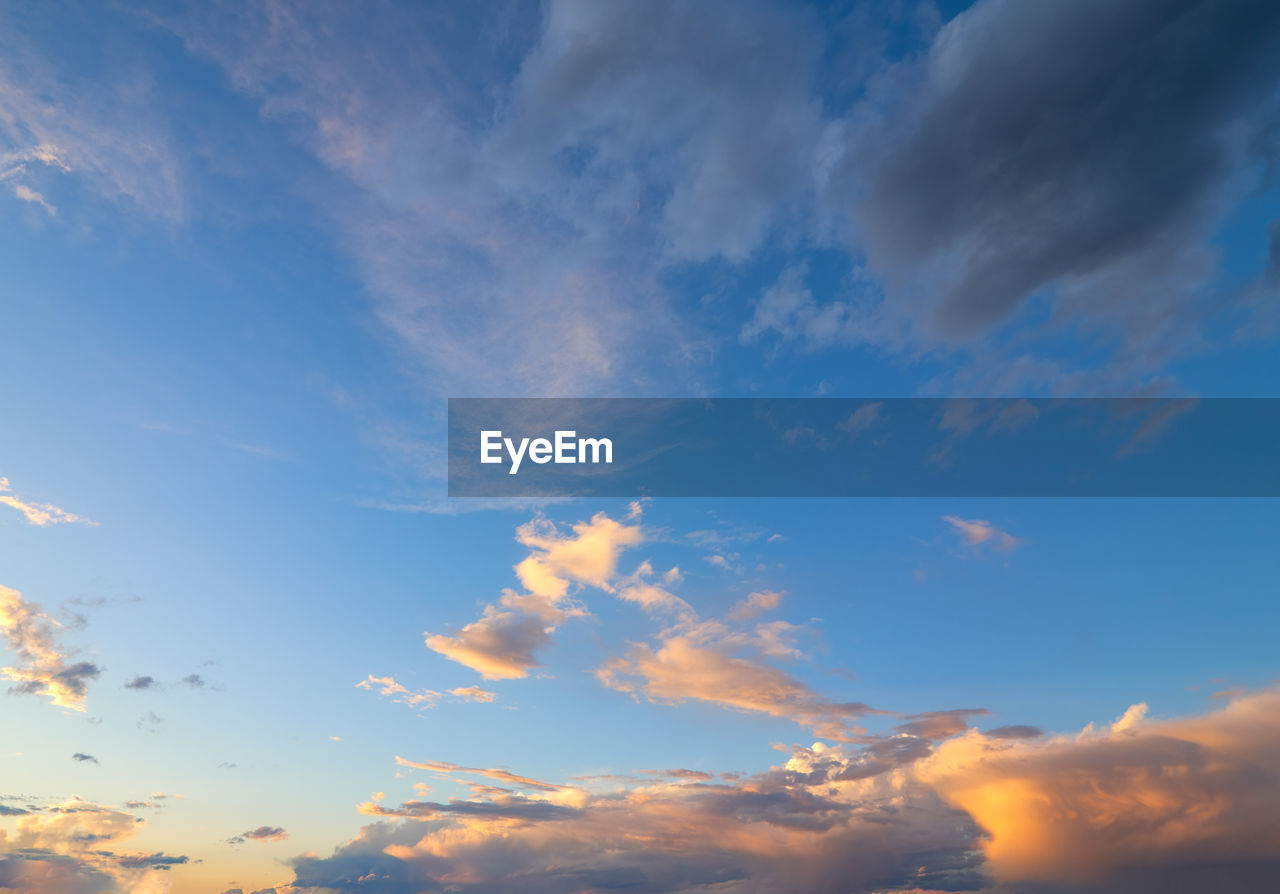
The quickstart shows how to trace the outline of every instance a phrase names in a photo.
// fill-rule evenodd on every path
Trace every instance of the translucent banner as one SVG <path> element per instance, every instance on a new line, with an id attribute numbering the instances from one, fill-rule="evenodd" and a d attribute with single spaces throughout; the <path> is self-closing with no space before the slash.
<path id="1" fill-rule="evenodd" d="M 449 400 L 449 496 L 454 497 L 1022 497 L 1280 497 L 1280 400 L 1268 399 L 552 399 L 464 398 Z"/>

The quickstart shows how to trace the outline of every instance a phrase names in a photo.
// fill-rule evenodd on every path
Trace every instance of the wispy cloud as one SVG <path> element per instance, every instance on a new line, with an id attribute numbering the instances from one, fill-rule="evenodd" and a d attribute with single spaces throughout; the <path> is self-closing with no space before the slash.
<path id="1" fill-rule="evenodd" d="M 855 721 L 875 711 L 862 702 L 839 702 L 820 695 L 802 681 L 764 660 L 768 657 L 794 658 L 796 651 L 788 640 L 791 624 L 760 625 L 750 630 L 734 630 L 717 621 L 689 620 L 660 633 L 655 644 L 633 644 L 625 654 L 608 660 L 596 670 L 596 676 L 605 686 L 659 703 L 673 704 L 696 700 L 735 710 L 787 719 L 809 727 L 825 739 L 848 740 L 864 731 Z"/>
<path id="2" fill-rule="evenodd" d="M 731 621 L 744 621 L 749 620 L 764 612 L 771 611 L 777 608 L 785 597 L 784 593 L 776 591 L 762 591 L 751 593 L 747 598 L 736 603 L 730 610 L 726 616 Z"/>
<path id="3" fill-rule="evenodd" d="M 965 519 L 952 515 L 942 517 L 959 535 L 968 546 L 977 547 L 988 546 L 999 551 L 1011 551 L 1025 542 L 1000 529 L 990 522 L 982 519 Z"/>
<path id="4" fill-rule="evenodd" d="M 0 505 L 6 505 L 21 512 L 30 524 L 41 527 L 63 523 L 80 523 L 94 526 L 95 522 L 50 504 L 42 504 L 25 501 L 14 494 L 8 478 L 0 477 Z"/>
<path id="5" fill-rule="evenodd" d="M 497 698 L 496 693 L 477 686 L 459 687 L 442 692 L 426 689 L 412 690 L 398 682 L 392 677 L 376 677 L 370 674 L 366 679 L 356 684 L 356 687 L 375 692 L 396 702 L 417 709 L 425 710 L 435 707 L 440 701 L 449 699 L 482 703 L 493 703 Z"/>

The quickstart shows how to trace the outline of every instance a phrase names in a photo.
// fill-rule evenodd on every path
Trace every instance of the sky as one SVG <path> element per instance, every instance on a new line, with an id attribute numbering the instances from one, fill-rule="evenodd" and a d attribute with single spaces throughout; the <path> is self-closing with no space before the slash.
<path id="1" fill-rule="evenodd" d="M 1280 511 L 1272 499 L 448 499 L 447 397 L 1280 397 L 1280 6 L 1258 0 L 739 2 L 249 2 L 0 4 L 0 762 L 0 889 L 39 893 L 725 892 L 729 894 L 980 891 L 1008 894 L 1269 890 L 1280 875 L 1280 694 L 1277 660 Z"/>

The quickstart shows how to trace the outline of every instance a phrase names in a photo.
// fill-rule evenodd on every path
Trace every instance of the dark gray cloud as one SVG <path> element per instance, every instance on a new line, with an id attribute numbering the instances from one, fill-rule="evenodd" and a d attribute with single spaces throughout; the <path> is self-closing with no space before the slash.
<path id="1" fill-rule="evenodd" d="M 204 688 L 207 684 L 201 675 L 193 673 L 182 678 L 181 683 L 192 688 Z"/>
<path id="2" fill-rule="evenodd" d="M 956 709 L 915 714 L 907 717 L 906 722 L 895 727 L 895 731 L 901 734 L 934 740 L 950 737 L 964 731 L 969 726 L 968 719 L 975 716 L 983 716 L 991 713 L 986 709 L 976 708 L 974 709 Z"/>
<path id="3" fill-rule="evenodd" d="M 281 827 L 264 825 L 247 831 L 228 839 L 229 844 L 239 844 L 249 841 L 280 841 L 288 838 L 288 833 Z"/>
<path id="4" fill-rule="evenodd" d="M 135 677 L 125 684 L 125 688 L 137 690 L 141 690 L 150 689 L 158 686 L 158 682 L 152 677 L 148 675 L 140 675 Z"/>
<path id="5" fill-rule="evenodd" d="M 884 91 L 852 118 L 848 168 L 858 187 L 852 206 L 870 266 L 889 280 L 890 300 L 932 336 L 958 340 L 990 331 L 1045 287 L 1057 286 L 1056 317 L 1122 333 L 1145 350 L 1186 348 L 1207 309 L 1199 301 L 1216 262 L 1208 241 L 1226 209 L 1251 186 L 1247 166 L 1258 160 L 1259 134 L 1274 118 L 1280 70 L 1280 5 L 1262 0 L 1084 0 L 1060 4 L 986 0 L 948 22 L 923 60 L 895 68 Z"/>
<path id="6" fill-rule="evenodd" d="M 405 802 L 395 808 L 382 808 L 367 805 L 365 809 L 372 814 L 384 816 L 427 818 L 448 815 L 473 816 L 544 821 L 570 818 L 579 814 L 575 808 L 538 801 L 533 801 L 517 798 L 505 798 L 500 801 L 452 801 L 447 803 L 416 801 Z"/>
<path id="7" fill-rule="evenodd" d="M 120 856 L 117 861 L 121 867 L 126 869 L 141 868 L 168 870 L 175 865 L 184 865 L 191 861 L 187 855 L 174 856 L 158 852 L 148 855 L 138 855 Z"/>
<path id="8" fill-rule="evenodd" d="M 72 759 L 77 762 L 84 763 L 90 762 L 95 764 L 99 764 L 99 761 L 94 756 L 81 752 L 77 752 L 72 755 Z"/>
<path id="9" fill-rule="evenodd" d="M 1036 738 L 1043 735 L 1043 731 L 1037 727 L 1028 725 L 1017 724 L 997 727 L 986 731 L 987 736 L 999 739 L 1023 739 Z"/>

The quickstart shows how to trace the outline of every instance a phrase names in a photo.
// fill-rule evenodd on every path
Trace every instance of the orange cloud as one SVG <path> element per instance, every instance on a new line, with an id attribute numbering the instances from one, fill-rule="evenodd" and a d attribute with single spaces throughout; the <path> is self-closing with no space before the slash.
<path id="1" fill-rule="evenodd" d="M 990 835 L 983 845 L 992 873 L 1003 880 L 1054 879 L 1089 881 L 1154 867 L 1236 860 L 1280 859 L 1280 693 L 1274 691 L 1237 699 L 1222 709 L 1201 717 L 1157 722 L 1145 720 L 1146 705 L 1135 706 L 1108 729 L 1037 742 L 993 740 L 975 731 L 947 742 L 920 768 L 920 775 L 950 803 L 967 811 Z"/>
<path id="2" fill-rule="evenodd" d="M 80 523 L 96 526 L 95 522 L 52 505 L 26 502 L 13 494 L 9 481 L 6 477 L 0 476 L 0 505 L 6 505 L 22 513 L 30 524 L 42 527 L 63 523 Z"/>
<path id="3" fill-rule="evenodd" d="M 447 695 L 459 700 L 487 703 L 496 701 L 496 694 L 477 686 L 455 688 L 443 693 L 432 690 L 411 690 L 398 682 L 392 677 L 376 677 L 369 675 L 365 680 L 357 683 L 355 687 L 373 691 L 396 702 L 416 708 L 432 708 Z"/>
<path id="4" fill-rule="evenodd" d="M 772 591 L 752 592 L 747 598 L 736 603 L 730 610 L 727 615 L 730 620 L 741 621 L 749 620 L 764 612 L 776 609 L 784 597 L 785 593 Z"/>
<path id="5" fill-rule="evenodd" d="M 596 677 L 608 687 L 661 703 L 678 703 L 691 700 L 707 702 L 741 711 L 761 713 L 802 723 L 827 739 L 846 740 L 863 731 L 850 722 L 873 711 L 861 702 L 834 702 L 821 696 L 795 677 L 761 660 L 761 655 L 793 656 L 795 651 L 786 645 L 784 635 L 791 625 L 760 625 L 753 633 L 733 632 L 715 620 L 682 624 L 661 634 L 656 645 L 634 644 L 625 655 L 612 658 L 596 670 Z"/>
<path id="6" fill-rule="evenodd" d="M 187 856 L 117 850 L 120 843 L 138 834 L 147 825 L 139 816 L 74 798 L 48 806 L 24 810 L 16 817 L 0 816 L 0 855 L 0 887 L 35 894 L 99 894 L 103 892 L 136 892 L 144 894 L 169 890 L 165 870 L 188 862 Z"/>
<path id="7" fill-rule="evenodd" d="M 590 521 L 573 524 L 567 534 L 545 519 L 535 519 L 517 528 L 516 541 L 530 548 L 532 553 L 513 568 L 525 591 L 505 590 L 497 604 L 487 605 L 481 617 L 452 634 L 426 633 L 424 642 L 431 649 L 480 673 L 486 679 L 524 678 L 537 663 L 534 653 L 550 642 L 550 634 L 569 618 L 587 616 L 587 610 L 571 598 L 571 589 L 590 586 L 614 593 L 618 559 L 623 550 L 644 540 L 643 529 L 638 525 L 626 525 L 598 512 Z M 648 586 L 633 580 L 626 589 L 638 602 L 643 600 L 637 587 Z M 631 518 L 637 516 L 640 508 L 633 503 Z"/>
<path id="8" fill-rule="evenodd" d="M 14 691 L 48 696 L 54 705 L 84 712 L 88 681 L 99 676 L 100 668 L 89 662 L 68 663 L 56 642 L 59 623 L 40 610 L 38 605 L 24 600 L 18 591 L 0 585 L 0 633 L 8 642 L 9 646 L 24 662 L 23 666 L 0 667 L 0 674 L 16 683 Z"/>
<path id="9" fill-rule="evenodd" d="M 329 858 L 306 855 L 295 860 L 294 892 L 321 892 L 368 873 L 401 880 L 405 890 L 449 890 L 487 894 L 516 889 L 532 894 L 623 889 L 644 894 L 705 888 L 736 894 L 763 891 L 815 894 L 827 892 L 982 890 L 1009 894 L 1028 885 L 1057 894 L 1271 889 L 1280 858 L 1280 691 L 1240 698 L 1212 714 L 1178 720 L 1150 721 L 1140 705 L 1105 730 L 1037 739 L 966 730 L 966 718 L 985 712 L 964 710 L 915 715 L 886 736 L 865 736 L 855 743 L 794 748 L 784 764 L 752 776 L 722 775 L 718 784 L 704 771 L 660 771 L 664 778 L 639 781 L 614 774 L 588 778 L 585 787 L 562 786 L 500 770 L 397 759 L 399 764 L 445 776 L 474 775 L 500 785 L 470 784 L 471 797 L 446 801 L 407 801 L 394 808 L 371 802 L 361 809 L 388 821 L 369 826 Z M 930 736 L 951 736 L 936 747 Z"/>
<path id="10" fill-rule="evenodd" d="M 969 546 L 978 546 L 989 544 L 999 551 L 1009 551 L 1021 545 L 1023 541 L 998 528 L 989 521 L 978 519 L 967 520 L 953 515 L 947 515 L 942 518 L 955 529 Z"/>

